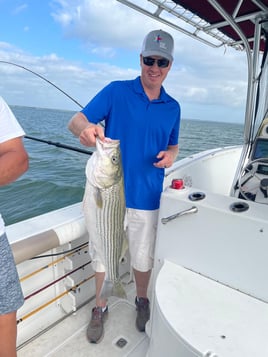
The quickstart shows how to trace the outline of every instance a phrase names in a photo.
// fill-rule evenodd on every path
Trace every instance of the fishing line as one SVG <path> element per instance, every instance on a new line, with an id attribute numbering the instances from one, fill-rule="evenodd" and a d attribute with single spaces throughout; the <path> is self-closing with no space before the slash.
<path id="1" fill-rule="evenodd" d="M 68 251 L 70 251 L 70 252 L 62 257 L 58 259 L 53 261 L 50 263 L 45 265 L 38 269 L 33 271 L 26 275 L 21 278 L 20 279 L 20 283 L 31 278 L 36 275 L 51 267 L 53 267 L 62 262 L 74 253 L 78 253 L 83 249 L 88 247 L 88 243 L 84 244 L 83 244 L 77 248 L 74 252 L 74 249 Z M 30 258 L 32 259 L 36 259 L 40 257 L 40 258 L 47 257 L 51 257 L 55 255 L 42 255 L 42 256 Z M 84 251 L 84 253 L 87 253 L 87 251 Z M 63 252 L 66 253 L 66 252 L 67 251 Z"/>
<path id="2" fill-rule="evenodd" d="M 88 246 L 88 243 L 84 243 L 77 247 L 75 247 L 71 249 L 67 250 L 63 250 L 63 251 L 57 253 L 47 254 L 36 256 L 35 256 L 29 259 L 32 260 L 42 258 L 52 257 L 56 256 L 65 255 L 66 253 L 66 257 L 72 254 L 67 254 L 69 253 L 76 253 L 80 251 L 82 249 Z M 55 264 L 55 262 L 54 262 L 50 264 Z M 61 258 L 64 259 L 65 257 Z"/>
<path id="3" fill-rule="evenodd" d="M 11 65 L 25 70 L 31 73 L 45 81 L 61 92 L 75 103 L 81 108 L 83 108 L 83 106 L 77 101 L 67 93 L 52 82 L 43 76 L 26 67 L 12 62 L 0 60 L 0 63 Z M 81 149 L 67 145 L 56 142 L 40 139 L 30 136 L 25 135 L 24 138 L 41 142 L 58 147 L 86 154 L 91 155 L 93 155 L 91 151 Z"/>
<path id="4" fill-rule="evenodd" d="M 28 69 L 28 68 L 21 65 L 19 65 L 15 63 L 7 61 L 0 60 L 0 64 L 1 63 L 12 65 L 25 70 L 31 73 L 45 81 L 54 87 L 58 90 L 65 95 L 75 103 L 81 108 L 83 108 L 83 106 L 67 93 L 60 88 L 52 82 L 47 79 L 41 75 L 37 73 L 32 70 Z"/>

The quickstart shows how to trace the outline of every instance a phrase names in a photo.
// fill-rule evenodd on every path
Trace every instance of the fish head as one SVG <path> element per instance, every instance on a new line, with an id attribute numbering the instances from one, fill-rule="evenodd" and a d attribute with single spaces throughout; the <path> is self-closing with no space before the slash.
<path id="1" fill-rule="evenodd" d="M 96 158 L 94 170 L 95 182 L 99 188 L 106 188 L 110 187 L 119 182 L 122 177 L 122 167 L 120 145 L 120 141 L 106 138 L 102 141 L 98 138 L 96 138 Z"/>

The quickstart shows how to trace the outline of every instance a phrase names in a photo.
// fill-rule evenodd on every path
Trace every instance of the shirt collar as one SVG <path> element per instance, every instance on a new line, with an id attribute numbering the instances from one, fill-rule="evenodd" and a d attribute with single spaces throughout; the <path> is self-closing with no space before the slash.
<path id="1" fill-rule="evenodd" d="M 147 95 L 146 95 L 141 82 L 141 78 L 139 75 L 134 81 L 134 89 L 137 93 L 141 94 L 147 98 Z M 160 98 L 156 100 L 152 101 L 155 102 L 167 102 L 169 101 L 169 97 L 166 92 L 163 86 L 161 86 L 160 93 Z"/>

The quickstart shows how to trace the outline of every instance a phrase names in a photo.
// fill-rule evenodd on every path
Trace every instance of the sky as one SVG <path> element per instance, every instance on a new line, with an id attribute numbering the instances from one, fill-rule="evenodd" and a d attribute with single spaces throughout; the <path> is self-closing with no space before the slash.
<path id="1" fill-rule="evenodd" d="M 143 39 L 148 32 L 158 29 L 167 30 L 174 38 L 175 44 L 174 61 L 164 85 L 166 91 L 180 103 L 182 118 L 243 123 L 244 119 L 247 82 L 246 54 L 231 48 L 211 48 L 128 7 L 115 0 L 0 0 L 0 95 L 11 105 L 20 105 L 78 111 L 90 101 L 98 91 L 113 80 L 135 79 L 140 73 L 139 56 Z M 48 81 L 43 80 L 29 71 L 39 74 Z M 12 62 L 18 66 L 2 62 Z M 136 0 L 140 3 L 147 0 Z M 50 82 L 61 89 L 55 88 Z"/>

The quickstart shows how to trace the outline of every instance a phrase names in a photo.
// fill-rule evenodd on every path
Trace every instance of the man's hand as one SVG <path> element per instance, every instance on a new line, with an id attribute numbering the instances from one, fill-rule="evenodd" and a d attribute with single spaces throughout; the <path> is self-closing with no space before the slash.
<path id="1" fill-rule="evenodd" d="M 89 122 L 83 113 L 79 112 L 78 111 L 71 119 L 68 125 L 68 129 L 76 136 L 78 137 L 82 145 L 93 147 L 91 146 L 96 146 L 96 137 L 100 137 L 100 140 L 104 140 L 104 129 L 100 126 Z"/>
<path id="2" fill-rule="evenodd" d="M 90 124 L 80 133 L 79 139 L 81 143 L 82 144 L 86 146 L 96 146 L 96 137 L 99 137 L 100 140 L 104 140 L 104 131 L 102 127 L 98 125 Z"/>
<path id="3" fill-rule="evenodd" d="M 166 151 L 160 151 L 156 157 L 159 161 L 153 164 L 155 167 L 160 168 L 167 168 L 171 167 L 176 158 L 178 154 L 178 145 L 170 145 Z"/>

